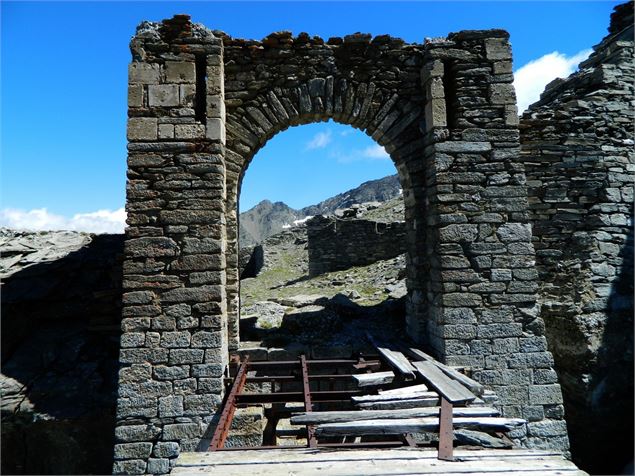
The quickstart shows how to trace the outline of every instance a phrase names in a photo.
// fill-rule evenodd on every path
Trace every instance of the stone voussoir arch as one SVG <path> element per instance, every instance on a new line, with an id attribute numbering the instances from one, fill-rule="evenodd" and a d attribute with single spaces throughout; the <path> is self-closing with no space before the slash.
<path id="1" fill-rule="evenodd" d="M 380 91 L 373 82 L 356 84 L 343 78 L 336 79 L 332 75 L 324 78 L 313 78 L 295 87 L 263 89 L 247 102 L 226 112 L 227 211 L 228 228 L 236 227 L 237 212 L 233 213 L 237 204 L 243 177 L 253 158 L 269 139 L 290 127 L 330 120 L 351 126 L 364 132 L 387 150 L 397 170 L 404 196 L 411 194 L 407 163 L 409 158 L 421 158 L 426 143 L 421 138 L 421 131 L 425 129 L 425 117 L 423 109 L 408 98 L 402 98 L 393 90 Z M 228 273 L 228 322 L 230 347 L 238 345 L 238 285 L 234 286 L 232 281 L 238 278 L 237 271 Z M 228 266 L 238 267 L 238 252 L 237 234 L 231 232 L 228 236 Z M 407 210 L 407 216 L 413 215 L 412 210 Z"/>

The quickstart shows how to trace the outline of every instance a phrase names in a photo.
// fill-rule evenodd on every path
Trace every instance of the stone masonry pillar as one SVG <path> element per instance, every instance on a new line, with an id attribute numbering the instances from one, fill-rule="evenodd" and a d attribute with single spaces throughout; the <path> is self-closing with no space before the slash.
<path id="1" fill-rule="evenodd" d="M 222 42 L 204 27 L 191 23 L 185 14 L 160 23 L 142 22 L 131 44 L 133 60 L 129 67 L 128 171 L 127 202 L 128 224 L 125 247 L 123 310 L 114 474 L 166 474 L 180 451 L 192 451 L 200 445 L 223 395 L 222 376 L 227 360 L 227 333 L 225 283 L 225 157 L 223 53 Z"/>
<path id="2" fill-rule="evenodd" d="M 506 32 L 499 30 L 461 32 L 449 35 L 448 40 L 428 42 L 422 82 L 426 95 L 426 126 L 430 144 L 426 149 L 427 239 L 426 252 L 430 279 L 425 300 L 425 320 L 421 326 L 422 340 L 446 363 L 471 368 L 474 378 L 499 394 L 499 407 L 505 416 L 527 418 L 528 427 L 511 435 L 523 446 L 569 450 L 561 393 L 536 303 L 537 277 L 531 227 L 529 220 L 524 168 L 520 158 L 518 120 L 512 72 L 511 51 Z"/>

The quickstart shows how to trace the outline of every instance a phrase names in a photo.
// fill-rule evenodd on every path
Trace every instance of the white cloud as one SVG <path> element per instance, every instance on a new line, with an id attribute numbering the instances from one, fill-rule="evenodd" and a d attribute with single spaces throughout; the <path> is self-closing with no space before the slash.
<path id="1" fill-rule="evenodd" d="M 374 159 L 390 159 L 389 155 L 384 148 L 378 144 L 373 145 L 365 148 L 362 152 L 362 156 L 367 158 Z"/>
<path id="2" fill-rule="evenodd" d="M 386 160 L 391 158 L 382 146 L 375 144 L 374 145 L 366 147 L 362 149 L 353 149 L 346 153 L 339 151 L 332 151 L 331 156 L 336 158 L 338 162 L 343 164 L 361 161 L 365 161 Z"/>
<path id="3" fill-rule="evenodd" d="M 64 230 L 83 231 L 95 233 L 123 233 L 125 226 L 126 214 L 124 208 L 113 210 L 100 210 L 93 212 L 76 214 L 69 218 L 49 212 L 46 208 L 34 209 L 29 211 L 7 208 L 0 211 L 0 226 L 16 229 L 37 230 Z"/>
<path id="4" fill-rule="evenodd" d="M 324 148 L 332 142 L 332 133 L 329 129 L 325 132 L 318 132 L 307 144 L 305 148 L 311 150 L 316 149 L 320 149 Z"/>
<path id="5" fill-rule="evenodd" d="M 587 58 L 591 53 L 592 49 L 585 49 L 570 57 L 556 51 L 550 53 L 528 63 L 517 70 L 514 75 L 514 85 L 516 90 L 518 107 L 519 112 L 523 112 L 530 105 L 538 100 L 546 85 L 556 78 L 565 78 L 575 71 L 579 63 Z"/>

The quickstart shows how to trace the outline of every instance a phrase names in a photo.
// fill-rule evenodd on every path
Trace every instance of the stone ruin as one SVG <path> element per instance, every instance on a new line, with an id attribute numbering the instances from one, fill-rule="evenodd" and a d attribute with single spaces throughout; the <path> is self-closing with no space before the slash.
<path id="1" fill-rule="evenodd" d="M 14 376 L 15 393 L 3 380 L 3 406 L 36 404 L 36 410 L 58 416 L 60 396 L 72 392 L 74 406 L 95 408 L 111 405 L 108 356 L 99 366 L 104 376 L 87 387 L 75 383 L 95 365 L 89 360 L 60 359 L 60 378 L 53 390 L 50 382 L 39 382 L 25 400 L 18 361 L 6 363 L 5 352 L 35 353 L 36 348 L 20 349 L 21 341 L 38 319 L 82 322 L 90 315 L 89 328 L 119 327 L 121 272 L 124 268 L 114 473 L 167 473 L 180 452 L 207 448 L 223 392 L 223 374 L 229 356 L 239 345 L 239 259 L 236 206 L 242 178 L 251 159 L 272 135 L 291 126 L 330 119 L 364 130 L 389 152 L 399 173 L 405 204 L 404 244 L 407 255 L 407 336 L 450 364 L 469 367 L 473 377 L 497 392 L 503 414 L 530 420 L 516 442 L 525 446 L 568 450 L 570 437 L 575 461 L 591 472 L 617 472 L 632 455 L 633 375 L 633 91 L 633 3 L 617 6 L 608 34 L 575 74 L 550 84 L 540 100 L 518 120 L 512 83 L 511 51 L 505 31 L 463 31 L 417 45 L 387 36 L 352 35 L 328 40 L 280 31 L 260 41 L 234 39 L 177 16 L 160 24 L 143 22 L 133 39 L 129 89 L 128 228 L 122 265 L 120 237 L 102 237 L 56 263 L 36 265 L 6 279 L 2 287 L 3 373 Z M 3 412 L 3 460 L 28 440 L 54 438 L 61 453 L 80 454 L 72 437 L 111 440 L 107 418 L 74 430 L 25 425 L 24 440 L 7 438 Z M 118 350 L 111 340 L 92 334 L 89 348 L 105 347 L 104 356 Z M 72 358 L 85 334 L 64 338 Z M 46 327 L 38 330 L 38 342 L 53 338 Z M 102 450 L 99 464 L 109 460 Z"/>
<path id="2" fill-rule="evenodd" d="M 358 34 L 328 40 L 278 31 L 259 41 L 237 39 L 192 23 L 184 14 L 159 23 L 142 22 L 131 44 L 133 60 L 129 68 L 128 176 L 127 195 L 128 225 L 123 270 L 123 307 L 114 473 L 167 473 L 179 452 L 207 448 L 223 390 L 222 379 L 230 351 L 238 347 L 239 296 L 237 226 L 237 204 L 242 178 L 253 156 L 273 135 L 291 126 L 331 119 L 363 130 L 388 151 L 399 174 L 405 205 L 405 242 L 407 253 L 407 334 L 448 364 L 471 367 L 473 376 L 497 392 L 504 416 L 522 416 L 531 421 L 517 442 L 525 446 L 569 450 L 562 395 L 537 302 L 538 276 L 536 269 L 524 165 L 521 158 L 519 126 L 508 34 L 503 30 L 464 31 L 420 44 L 409 44 L 395 37 Z"/>
<path id="3" fill-rule="evenodd" d="M 406 252 L 405 246 L 406 240 L 406 230 L 403 222 L 399 221 L 386 223 L 362 218 L 347 218 L 316 216 L 306 222 L 309 276 L 316 276 L 323 273 L 340 270 L 344 270 L 356 266 L 363 266 L 383 260 L 394 258 Z"/>

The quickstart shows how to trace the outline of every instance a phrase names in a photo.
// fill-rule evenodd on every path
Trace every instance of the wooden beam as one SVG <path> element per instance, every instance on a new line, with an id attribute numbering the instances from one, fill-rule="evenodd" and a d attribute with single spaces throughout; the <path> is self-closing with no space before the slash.
<path id="1" fill-rule="evenodd" d="M 370 386 L 386 384 L 392 382 L 395 376 L 395 374 L 391 371 L 387 371 L 385 372 L 378 372 L 362 374 L 354 374 L 353 377 L 359 387 L 363 387 Z"/>
<path id="2" fill-rule="evenodd" d="M 290 420 L 291 424 L 298 425 L 331 423 L 351 421 L 382 419 L 420 418 L 438 416 L 440 411 L 440 407 L 430 407 L 428 408 L 419 408 L 388 410 L 368 410 L 346 411 L 330 411 L 306 413 L 302 413 L 293 415 Z M 495 416 L 499 416 L 499 411 L 490 407 L 458 407 L 453 409 L 453 415 L 456 417 L 468 417 Z"/>
<path id="3" fill-rule="evenodd" d="M 438 367 L 449 377 L 457 381 L 477 396 L 482 396 L 485 390 L 484 386 L 455 369 L 444 364 L 438 361 L 431 356 L 418 349 L 410 347 L 404 350 L 414 359 L 431 362 Z"/>
<path id="4" fill-rule="evenodd" d="M 438 431 L 439 425 L 439 418 L 428 418 L 394 419 L 372 420 L 366 420 L 350 422 L 332 423 L 323 424 L 316 427 L 316 434 L 325 436 L 336 435 L 388 435 L 434 431 Z M 509 431 L 525 423 L 525 419 L 520 419 L 496 417 L 455 417 L 452 422 L 455 428 L 473 428 Z"/>
<path id="5" fill-rule="evenodd" d="M 389 365 L 401 374 L 407 380 L 414 380 L 416 370 L 409 361 L 402 353 L 394 351 L 385 347 L 376 347 L 379 353 L 385 358 Z"/>
<path id="6" fill-rule="evenodd" d="M 393 389 L 387 390 L 380 390 L 377 392 L 381 395 L 407 395 L 413 392 L 420 392 L 420 391 L 424 392 L 429 391 L 428 387 L 424 384 L 416 385 L 405 387 L 401 387 Z"/>
<path id="7" fill-rule="evenodd" d="M 477 397 L 466 388 L 456 381 L 450 378 L 431 362 L 427 361 L 413 363 L 420 375 L 425 378 L 436 391 L 447 399 L 452 404 L 472 401 Z"/>
<path id="8" fill-rule="evenodd" d="M 410 409 L 412 408 L 431 407 L 438 406 L 440 402 L 438 396 L 431 398 L 430 397 L 424 398 L 416 398 L 404 400 L 374 401 L 357 403 L 356 406 L 360 408 L 378 410 Z"/>
<path id="9" fill-rule="evenodd" d="M 376 395 L 372 395 L 352 396 L 351 398 L 354 403 L 358 403 L 376 401 L 405 400 L 416 398 L 438 398 L 438 394 L 435 392 L 419 390 L 416 390 L 409 393 L 405 393 L 394 395 L 395 394 L 384 395 L 386 394 Z"/>

